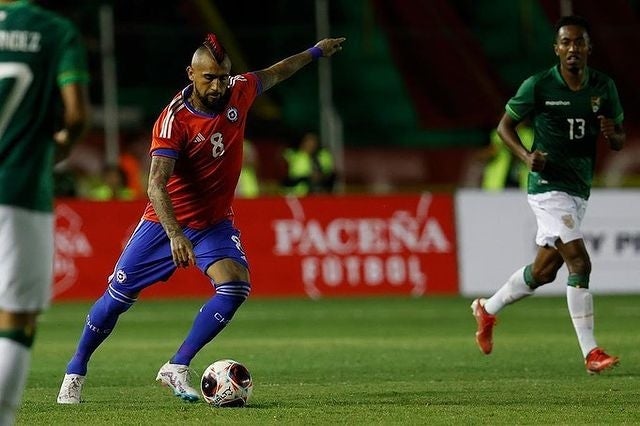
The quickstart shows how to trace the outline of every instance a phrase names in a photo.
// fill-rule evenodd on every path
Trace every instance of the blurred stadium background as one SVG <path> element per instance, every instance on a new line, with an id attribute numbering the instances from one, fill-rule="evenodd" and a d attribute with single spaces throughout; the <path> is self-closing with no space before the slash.
<path id="1" fill-rule="evenodd" d="M 55 305 L 44 314 L 19 425 L 81 424 L 214 424 L 638 424 L 638 277 L 640 273 L 640 169 L 638 57 L 640 0 L 303 0 L 235 1 L 193 0 L 162 1 L 34 0 L 71 18 L 80 27 L 89 50 L 94 125 L 88 141 L 78 147 L 58 177 L 60 194 L 56 208 Z M 149 383 L 188 327 L 199 300 L 210 296 L 211 286 L 195 268 L 178 271 L 169 284 L 152 286 L 142 297 L 165 299 L 136 304 L 107 344 L 96 353 L 84 404 L 62 408 L 55 403 L 59 380 L 90 303 L 101 295 L 116 258 L 139 219 L 146 197 L 141 187 L 136 201 L 92 201 L 69 196 L 78 181 L 97 179 L 105 165 L 118 163 L 144 174 L 152 122 L 175 93 L 187 84 L 185 69 L 195 48 L 209 30 L 217 33 L 231 54 L 235 73 L 264 68 L 277 60 L 312 46 L 323 32 L 348 39 L 341 54 L 312 66 L 271 90 L 255 104 L 247 128 L 257 150 L 264 197 L 237 200 L 234 208 L 252 269 L 252 297 L 224 334 L 200 353 L 193 366 L 200 371 L 214 359 L 230 356 L 247 363 L 257 384 L 250 410 L 216 411 L 199 404 L 186 405 Z M 597 294 L 598 339 L 624 361 L 613 373 L 594 378 L 584 373 L 563 297 L 526 301 L 516 309 L 504 311 L 499 347 L 490 358 L 480 356 L 473 341 L 475 324 L 468 308 L 471 296 L 492 294 L 516 268 L 533 259 L 535 222 L 521 191 L 482 193 L 474 156 L 487 144 L 505 103 L 525 77 L 554 63 L 552 26 L 560 15 L 575 12 L 591 21 L 594 50 L 589 63 L 615 78 L 625 110 L 628 145 L 620 155 L 600 150 L 596 187 L 583 228 L 593 264 L 591 288 Z M 286 170 L 281 152 L 309 130 L 322 132 L 324 142 L 334 150 L 343 184 L 340 196 L 281 197 L 278 185 Z M 566 280 L 560 275 L 550 290 L 562 295 Z"/>
<path id="2" fill-rule="evenodd" d="M 318 31 L 348 37 L 343 53 L 330 62 L 332 103 L 339 133 L 323 131 L 323 141 L 334 149 L 346 192 L 381 192 L 445 190 L 478 184 L 469 163 L 474 150 L 488 143 L 488 131 L 496 125 L 504 104 L 525 77 L 556 62 L 552 51 L 553 23 L 564 12 L 572 11 L 588 18 L 593 26 L 594 51 L 589 64 L 612 75 L 617 83 L 625 111 L 630 145 L 637 145 L 637 126 L 640 109 L 640 87 L 637 83 L 638 58 L 631 47 L 640 45 L 640 2 L 624 0 L 599 1 L 535 0 L 406 0 L 308 1 L 278 0 L 251 3 L 204 0 L 180 0 L 155 7 L 146 1 L 105 1 L 41 0 L 42 5 L 65 13 L 79 25 L 89 48 L 92 77 L 91 98 L 97 110 L 91 142 L 74 157 L 82 172 L 97 173 L 100 161 L 116 162 L 117 152 L 104 149 L 105 100 L 110 114 L 110 96 L 117 100 L 119 123 L 115 137 L 111 118 L 111 139 L 117 137 L 120 150 L 140 154 L 139 139 L 146 140 L 155 117 L 173 95 L 187 83 L 184 70 L 195 47 L 209 30 L 217 33 L 230 52 L 236 73 L 263 68 L 283 57 L 309 47 L 319 38 Z M 320 98 L 318 67 L 312 67 L 267 93 L 255 106 L 248 127 L 248 137 L 255 141 L 260 163 L 259 175 L 267 193 L 277 192 L 277 184 L 285 171 L 280 151 L 308 130 L 320 131 Z M 109 35 L 109 27 L 113 24 L 115 87 L 109 71 L 109 52 L 100 46 Z M 636 184 L 636 179 L 615 180 L 614 184 Z M 607 161 L 605 157 L 598 164 L 599 178 Z"/>
<path id="3" fill-rule="evenodd" d="M 207 31 L 217 33 L 232 57 L 234 74 L 262 68 L 309 47 L 324 36 L 345 36 L 348 40 L 339 56 L 313 64 L 259 98 L 252 110 L 246 130 L 256 149 L 262 198 L 236 201 L 234 208 L 252 264 L 253 295 L 334 296 L 384 294 L 491 294 L 516 267 L 533 259 L 535 224 L 521 192 L 511 190 L 498 195 L 479 193 L 482 168 L 476 157 L 489 143 L 489 132 L 496 126 L 506 101 L 526 77 L 555 63 L 553 23 L 563 14 L 584 15 L 592 24 L 593 52 L 589 64 L 615 78 L 624 108 L 628 143 L 622 154 L 600 149 L 595 186 L 597 192 L 583 226 L 594 266 L 592 281 L 596 292 L 620 293 L 640 291 L 635 284 L 640 265 L 640 224 L 637 188 L 640 184 L 640 87 L 637 83 L 638 58 L 633 49 L 640 44 L 640 1 L 552 0 L 339 0 L 244 2 L 185 0 L 155 5 L 147 1 L 106 1 L 38 0 L 45 6 L 62 12 L 78 24 L 88 46 L 91 75 L 91 99 L 96 112 L 90 139 L 76 148 L 58 177 L 59 198 L 56 229 L 56 280 L 54 292 L 57 298 L 92 299 L 102 293 L 104 281 L 144 207 L 150 131 L 156 117 L 174 94 L 188 83 L 184 70 Z M 287 171 L 282 153 L 308 131 L 319 132 L 336 159 L 340 197 L 322 196 L 283 198 L 280 184 Z M 105 166 L 119 164 L 134 183 L 137 200 L 96 206 L 82 196 L 100 178 Z M 210 291 L 195 270 L 172 286 L 156 286 L 145 294 L 152 296 L 204 296 Z"/>

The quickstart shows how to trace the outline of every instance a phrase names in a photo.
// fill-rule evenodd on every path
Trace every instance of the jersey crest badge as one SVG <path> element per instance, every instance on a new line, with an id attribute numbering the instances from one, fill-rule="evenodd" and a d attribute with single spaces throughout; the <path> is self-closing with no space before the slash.
<path id="1" fill-rule="evenodd" d="M 572 229 L 575 227 L 575 223 L 573 218 L 572 215 L 563 215 L 561 218 L 564 224 L 567 228 Z"/>
<path id="2" fill-rule="evenodd" d="M 238 111 L 235 107 L 229 107 L 226 112 L 226 116 L 230 122 L 235 122 L 237 121 L 239 116 Z"/>
<path id="3" fill-rule="evenodd" d="M 599 111 L 601 103 L 601 98 L 598 96 L 594 96 L 592 97 L 591 98 L 591 108 L 593 113 L 597 113 Z"/>

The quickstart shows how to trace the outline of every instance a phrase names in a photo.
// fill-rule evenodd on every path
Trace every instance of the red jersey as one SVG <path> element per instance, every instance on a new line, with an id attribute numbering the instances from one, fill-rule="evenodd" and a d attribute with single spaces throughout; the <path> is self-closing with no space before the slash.
<path id="1" fill-rule="evenodd" d="M 231 77 L 229 88 L 230 92 L 229 100 L 223 112 L 211 115 L 200 112 L 194 109 L 188 100 L 193 89 L 191 84 L 175 96 L 171 102 L 161 113 L 154 125 L 150 152 L 151 156 L 165 156 L 176 159 L 174 171 L 167 184 L 167 188 L 177 220 L 181 225 L 197 229 L 201 229 L 233 216 L 231 207 L 242 164 L 244 133 L 248 112 L 254 100 L 261 90 L 260 80 L 253 72 Z M 144 210 L 143 219 L 160 222 L 150 201 Z"/>

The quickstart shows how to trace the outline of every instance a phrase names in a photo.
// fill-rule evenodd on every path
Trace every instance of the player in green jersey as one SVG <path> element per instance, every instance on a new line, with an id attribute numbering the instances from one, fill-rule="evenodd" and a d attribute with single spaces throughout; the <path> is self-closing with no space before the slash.
<path id="1" fill-rule="evenodd" d="M 567 288 L 568 307 L 588 373 L 598 373 L 617 364 L 619 358 L 606 354 L 596 343 L 593 330 L 593 306 L 592 297 L 588 289 L 591 264 L 580 227 L 586 209 L 592 183 L 597 142 L 600 132 L 612 150 L 621 150 L 626 140 L 622 126 L 623 114 L 615 84 L 609 77 L 587 66 L 587 60 L 591 50 L 589 25 L 585 19 L 577 16 L 568 16 L 560 19 L 556 26 L 555 52 L 560 64 L 524 80 L 515 96 L 508 101 L 505 112 L 498 126 L 498 132 L 509 149 L 529 167 L 528 200 L 537 220 L 537 254 L 533 263 L 517 270 L 491 298 L 473 300 L 472 308 L 477 324 L 476 341 L 482 352 L 489 354 L 493 348 L 492 334 L 498 312 L 506 306 L 534 293 L 535 289 L 554 280 L 559 269 L 566 263 L 569 273 Z M 515 130 L 518 123 L 526 118 L 530 119 L 534 129 L 534 141 L 531 151 L 525 148 Z"/>
<path id="2" fill-rule="evenodd" d="M 83 135 L 88 123 L 89 106 L 87 86 L 88 76 L 85 51 L 77 30 L 68 20 L 23 0 L 17 1 L 0 0 L 0 236 L 0 363 L 0 426 L 13 424 L 26 381 L 37 316 L 49 304 L 53 274 L 53 167 L 56 146 L 67 152 Z"/>

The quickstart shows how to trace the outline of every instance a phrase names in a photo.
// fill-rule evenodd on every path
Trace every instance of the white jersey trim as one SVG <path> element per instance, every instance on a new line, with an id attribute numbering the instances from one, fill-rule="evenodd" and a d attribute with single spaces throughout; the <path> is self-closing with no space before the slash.
<path id="1" fill-rule="evenodd" d="M 171 139 L 172 127 L 175 116 L 181 109 L 185 107 L 182 97 L 178 97 L 167 107 L 167 113 L 162 122 L 160 137 L 169 139 L 170 137 Z"/>

